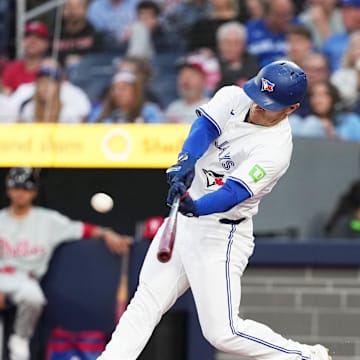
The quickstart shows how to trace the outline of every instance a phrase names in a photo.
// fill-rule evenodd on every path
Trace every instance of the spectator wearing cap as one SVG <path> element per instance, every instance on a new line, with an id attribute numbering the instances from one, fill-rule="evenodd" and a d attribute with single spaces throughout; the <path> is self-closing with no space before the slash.
<path id="1" fill-rule="evenodd" d="M 247 41 L 249 52 L 256 56 L 261 66 L 265 66 L 271 62 L 286 57 L 287 53 L 287 43 L 286 34 L 291 24 L 299 22 L 298 21 L 295 16 L 295 11 L 293 2 L 290 0 L 264 0 L 264 17 L 259 19 L 249 21 L 246 25 L 248 36 L 248 41 Z"/>
<path id="2" fill-rule="evenodd" d="M 169 104 L 165 111 L 165 115 L 168 122 L 175 123 L 185 123 L 189 124 L 193 122 L 196 116 L 196 109 L 208 101 L 208 97 L 204 95 L 206 90 L 206 74 L 202 63 L 190 57 L 179 63 L 178 68 L 177 89 L 179 98 Z"/>
<path id="3" fill-rule="evenodd" d="M 229 22 L 220 26 L 217 32 L 217 40 L 218 56 L 220 60 L 221 77 L 219 82 L 217 85 L 217 89 L 227 85 L 236 85 L 241 86 L 250 78 L 256 75 L 260 68 L 256 57 L 248 52 L 246 44 L 247 34 L 245 26 L 237 22 Z"/>
<path id="4" fill-rule="evenodd" d="M 19 114 L 24 111 L 24 107 L 28 101 L 33 103 L 26 109 L 30 110 L 34 103 L 32 101 L 35 99 L 35 94 L 39 86 L 39 82 L 44 83 L 48 83 L 48 89 L 59 86 L 60 103 L 62 104 L 62 108 L 58 122 L 79 122 L 85 119 L 89 114 L 91 107 L 90 101 L 85 92 L 80 88 L 72 84 L 63 77 L 58 63 L 53 58 L 44 58 L 40 66 L 40 71 L 38 71 L 36 81 L 19 86 L 17 90 L 10 96 L 10 102 L 16 107 L 18 115 Z M 31 122 L 30 117 L 19 119 L 23 121 Z M 55 119 L 45 118 L 44 121 L 55 121 Z M 42 94 L 46 97 L 48 95 Z"/>
<path id="5" fill-rule="evenodd" d="M 58 52 L 58 58 L 62 66 L 77 64 L 84 55 L 91 53 L 102 51 L 104 47 L 104 41 L 103 34 L 95 30 L 91 23 L 87 20 L 86 16 L 87 12 L 88 0 L 66 0 L 63 9 L 63 16 L 60 37 L 58 38 L 54 38 L 53 47 Z"/>
<path id="6" fill-rule="evenodd" d="M 41 61 L 47 53 L 49 45 L 48 32 L 48 28 L 44 23 L 37 21 L 33 21 L 26 24 L 24 37 L 22 45 L 23 49 L 23 58 L 9 62 L 9 63 L 5 68 L 2 77 L 2 82 L 4 94 L 8 95 L 15 91 L 21 84 L 33 82 L 35 80 Z"/>
<path id="7" fill-rule="evenodd" d="M 164 122 L 164 117 L 160 107 L 156 104 L 145 100 L 143 82 L 135 73 L 127 71 L 120 71 L 114 75 L 109 91 L 104 100 L 101 104 L 94 108 L 87 121 L 87 122 L 92 123 L 159 123 Z"/>
<path id="8" fill-rule="evenodd" d="M 60 70 L 49 67 L 40 67 L 35 84 L 35 91 L 33 96 L 22 104 L 20 108 L 19 122 L 32 123 L 32 122 L 49 123 L 77 123 L 82 122 L 82 118 L 77 115 L 76 108 L 72 103 L 63 103 L 60 98 L 61 78 L 61 74 Z"/>
<path id="9" fill-rule="evenodd" d="M 322 51 L 328 57 L 330 64 L 330 68 L 332 73 L 340 67 L 342 59 L 349 44 L 350 35 L 354 32 L 360 29 L 360 0 L 340 0 L 341 12 L 345 31 L 341 33 L 334 34 L 328 38 L 328 39 L 324 44 Z"/>
<path id="10" fill-rule="evenodd" d="M 155 90 L 157 84 L 152 84 L 153 72 L 153 67 L 150 61 L 147 60 L 147 59 L 135 56 L 126 56 L 122 58 L 117 67 L 117 71 L 129 71 L 135 73 L 137 77 L 141 80 L 144 87 L 144 92 L 145 100 L 151 102 L 156 103 L 161 106 L 160 99 Z"/>

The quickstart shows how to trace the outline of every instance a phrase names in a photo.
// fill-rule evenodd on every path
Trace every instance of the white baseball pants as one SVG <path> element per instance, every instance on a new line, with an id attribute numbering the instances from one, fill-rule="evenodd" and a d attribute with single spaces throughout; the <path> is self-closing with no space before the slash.
<path id="1" fill-rule="evenodd" d="M 223 352 L 240 355 L 251 359 L 272 360 L 310 360 L 309 346 L 287 339 L 276 333 L 267 326 L 251 320 L 244 320 L 239 317 L 239 310 L 241 294 L 241 278 L 253 251 L 252 220 L 246 220 L 238 225 L 228 224 L 220 224 L 215 217 L 187 218 L 179 214 L 177 226 L 177 236 L 172 259 L 167 263 L 160 263 L 156 257 L 160 234 L 164 230 L 164 225 L 160 228 L 151 245 L 142 266 L 138 288 L 126 311 L 121 318 L 105 350 L 98 360 L 135 360 L 140 354 L 162 316 L 190 286 L 194 297 L 203 335 L 212 345 Z"/>
<path id="2" fill-rule="evenodd" d="M 16 312 L 14 326 L 14 332 L 21 337 L 29 339 L 33 334 L 43 309 L 43 307 L 46 302 L 43 292 L 37 280 L 33 278 L 30 278 L 28 274 L 18 271 L 10 274 L 4 273 L 0 273 L 0 291 L 6 294 L 16 305 Z"/>

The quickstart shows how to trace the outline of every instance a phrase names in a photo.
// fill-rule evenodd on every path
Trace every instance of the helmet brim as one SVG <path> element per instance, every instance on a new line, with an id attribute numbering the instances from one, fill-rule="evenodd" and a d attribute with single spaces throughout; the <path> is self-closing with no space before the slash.
<path id="1" fill-rule="evenodd" d="M 289 106 L 276 102 L 267 95 L 267 91 L 261 91 L 260 88 L 261 85 L 257 83 L 257 78 L 255 77 L 246 82 L 243 87 L 243 89 L 247 95 L 249 97 L 259 106 L 265 110 L 273 112 L 283 110 Z"/>

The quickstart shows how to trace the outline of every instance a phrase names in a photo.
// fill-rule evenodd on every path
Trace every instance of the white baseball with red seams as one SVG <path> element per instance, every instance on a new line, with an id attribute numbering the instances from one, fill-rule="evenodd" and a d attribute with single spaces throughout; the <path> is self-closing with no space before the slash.
<path id="1" fill-rule="evenodd" d="M 199 113 L 205 116 L 218 128 L 220 135 L 209 147 L 207 151 L 196 163 L 195 177 L 189 191 L 194 200 L 210 192 L 215 191 L 228 179 L 238 182 L 251 193 L 251 197 L 224 213 L 189 218 L 179 214 L 174 252 L 171 260 L 164 264 L 155 260 L 158 244 L 164 225 L 160 229 L 154 239 L 147 254 L 141 271 L 138 288 L 135 295 L 121 319 L 105 350 L 98 360 L 136 360 L 162 316 L 189 287 L 191 287 L 203 334 L 208 341 L 218 349 L 224 352 L 254 359 L 269 360 L 327 360 L 327 351 L 323 348 L 315 347 L 284 338 L 265 325 L 257 322 L 239 317 L 239 311 L 241 295 L 241 278 L 254 248 L 252 217 L 257 213 L 260 199 L 271 191 L 273 187 L 288 168 L 292 151 L 292 141 L 291 130 L 287 118 L 273 126 L 268 127 L 247 123 L 246 118 L 252 101 L 241 88 L 234 86 L 222 88 L 208 103 L 199 109 Z M 230 221 L 227 225 L 218 221 L 224 218 Z"/>

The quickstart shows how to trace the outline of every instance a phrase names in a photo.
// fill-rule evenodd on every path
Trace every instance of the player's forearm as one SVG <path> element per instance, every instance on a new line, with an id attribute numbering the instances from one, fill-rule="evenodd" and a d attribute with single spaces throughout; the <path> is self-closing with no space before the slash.
<path id="1" fill-rule="evenodd" d="M 109 232 L 113 232 L 113 230 L 109 228 L 105 227 L 97 226 L 95 226 L 93 230 L 93 232 L 91 236 L 97 238 L 105 238 L 105 237 Z"/>
<path id="2" fill-rule="evenodd" d="M 218 190 L 214 192 L 205 195 L 195 201 L 196 215 L 198 216 L 209 215 L 209 214 L 225 212 L 229 210 L 236 205 L 248 199 L 251 195 L 245 187 L 240 184 L 236 182 L 231 180 L 227 180 L 225 184 Z"/>

